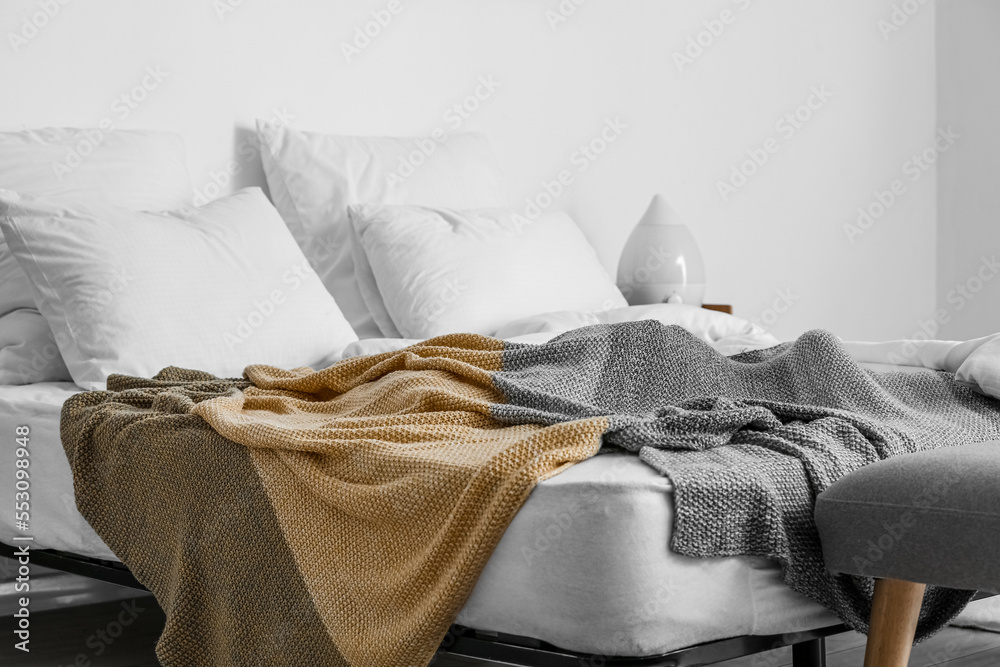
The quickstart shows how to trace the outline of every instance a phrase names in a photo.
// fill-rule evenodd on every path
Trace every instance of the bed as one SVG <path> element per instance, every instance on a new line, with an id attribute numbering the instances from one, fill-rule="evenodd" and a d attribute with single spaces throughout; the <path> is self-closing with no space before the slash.
<path id="1" fill-rule="evenodd" d="M 835 615 L 784 585 L 777 562 L 762 558 L 736 557 L 703 560 L 683 557 L 668 550 L 672 522 L 671 482 L 628 453 L 611 453 L 588 459 L 539 484 L 508 528 L 440 649 L 445 653 L 526 666 L 552 666 L 598 660 L 607 665 L 671 665 L 704 664 L 792 644 L 798 665 L 823 665 L 823 637 L 846 630 Z M 32 562 L 137 588 L 142 588 L 76 510 L 71 472 L 59 436 L 59 414 L 66 399 L 82 390 L 70 383 L 45 383 L 0 387 L 0 432 L 13 434 L 19 425 L 31 428 L 31 474 L 36 493 L 33 499 Z M 13 467 L 0 469 L 0 488 L 14 490 Z M 12 516 L 2 517 L 3 535 L 17 535 Z M 368 347 L 399 344 L 386 341 Z M 5 556 L 14 551 L 7 543 Z"/>
<path id="2" fill-rule="evenodd" d="M 747 321 L 692 306 L 629 307 L 573 219 L 557 210 L 530 216 L 509 207 L 496 159 L 482 135 L 455 136 L 399 191 L 393 179 L 396 160 L 411 151 L 414 139 L 336 137 L 261 125 L 258 129 L 271 200 L 258 188 L 247 188 L 192 209 L 187 203 L 182 139 L 167 133 L 115 133 L 123 147 L 108 146 L 76 172 L 75 192 L 51 179 L 47 156 L 78 140 L 80 131 L 11 134 L 2 139 L 15 149 L 0 162 L 10 167 L 0 199 L 5 246 L 0 248 L 0 269 L 11 277 L 0 317 L 18 319 L 22 357 L 8 364 L 11 378 L 0 384 L 0 432 L 13 439 L 22 425 L 31 430 L 32 562 L 139 588 L 140 566 L 125 556 L 137 575 L 122 565 L 80 512 L 60 422 L 63 405 L 88 402 L 81 390 L 105 390 L 114 373 L 148 379 L 169 365 L 206 371 L 217 378 L 236 378 L 252 363 L 282 369 L 325 368 L 339 359 L 395 351 L 418 341 L 461 331 L 501 357 L 507 343 L 539 343 L 570 330 L 657 329 L 718 360 L 716 355 L 769 348 L 778 342 Z M 778 562 L 758 557 L 687 558 L 671 550 L 676 500 L 670 480 L 629 453 L 600 453 L 540 482 L 507 526 L 478 576 L 462 580 L 472 591 L 425 647 L 429 656 L 453 618 L 440 651 L 505 664 L 538 667 L 587 664 L 656 667 L 705 664 L 792 644 L 796 667 L 817 667 L 824 663 L 823 638 L 846 629 L 834 614 L 785 585 Z M 11 514 L 0 516 L 2 554 L 11 556 L 19 534 Z M 15 468 L 0 465 L 0 490 L 13 494 Z M 867 361 L 892 361 L 888 351 L 869 348 Z M 110 522 L 121 532 L 129 525 L 112 512 Z M 691 378 L 704 376 L 703 367 L 692 366 Z M 833 347 L 833 335 L 817 335 Z"/>

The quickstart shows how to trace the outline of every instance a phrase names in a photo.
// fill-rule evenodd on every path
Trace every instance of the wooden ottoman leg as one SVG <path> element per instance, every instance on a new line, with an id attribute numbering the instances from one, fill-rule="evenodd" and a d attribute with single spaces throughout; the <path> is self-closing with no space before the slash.
<path id="1" fill-rule="evenodd" d="M 890 579 L 879 579 L 875 583 L 871 620 L 866 649 L 864 667 L 907 667 L 916 626 L 926 585 L 906 581 Z"/>

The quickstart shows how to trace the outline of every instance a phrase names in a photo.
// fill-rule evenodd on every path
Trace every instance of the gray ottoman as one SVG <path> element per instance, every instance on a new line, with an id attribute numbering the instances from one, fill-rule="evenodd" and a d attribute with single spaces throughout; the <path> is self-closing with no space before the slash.
<path id="1" fill-rule="evenodd" d="M 832 572 L 877 577 L 865 667 L 902 667 L 907 664 L 925 584 L 961 589 L 1000 592 L 1000 442 L 989 442 L 899 456 L 861 468 L 836 482 L 817 498 L 815 513 L 827 568 Z"/>

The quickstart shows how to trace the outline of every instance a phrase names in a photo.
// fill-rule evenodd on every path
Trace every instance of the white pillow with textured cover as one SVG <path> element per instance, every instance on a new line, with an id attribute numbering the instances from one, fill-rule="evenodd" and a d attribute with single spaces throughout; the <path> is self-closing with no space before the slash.
<path id="1" fill-rule="evenodd" d="M 462 209 L 505 206 L 509 204 L 507 187 L 498 162 L 484 134 L 466 133 L 419 138 L 342 136 L 275 127 L 258 120 L 258 132 L 262 147 L 262 159 L 271 197 L 297 241 L 360 337 L 400 336 L 379 296 L 375 279 L 363 255 L 353 246 L 348 219 L 348 206 L 361 203 L 408 204 Z"/>
<path id="2" fill-rule="evenodd" d="M 465 332 L 491 335 L 511 320 L 553 311 L 599 311 L 627 306 L 626 301 L 598 259 L 593 248 L 569 216 L 561 212 L 544 214 L 532 222 L 508 208 L 461 211 L 413 206 L 365 205 L 351 207 L 351 217 L 360 245 L 368 258 L 386 307 L 398 330 L 407 338 L 426 338 L 448 333 Z"/>
<path id="3" fill-rule="evenodd" d="M 137 212 L 115 206 L 77 205 L 0 190 L 0 228 L 30 280 L 35 297 L 54 334 L 74 381 L 85 389 L 101 389 L 112 372 L 149 377 L 168 365 L 200 369 L 222 376 L 239 376 L 246 365 L 259 363 L 285 367 L 326 366 L 357 337 L 295 243 L 277 212 L 259 188 L 247 188 L 198 208 L 171 213 Z"/>
<path id="4" fill-rule="evenodd" d="M 169 210 L 191 204 L 192 188 L 187 168 L 183 138 L 176 133 L 144 130 L 108 130 L 97 128 L 45 128 L 25 131 L 0 133 L 0 188 L 29 193 L 33 195 L 112 204 L 135 210 Z M 51 350 L 51 331 L 37 310 L 27 277 L 18 265 L 4 240 L 0 235 L 0 383 L 30 383 L 68 379 L 65 366 L 58 357 L 49 359 L 49 365 L 42 367 L 32 353 L 42 349 Z M 28 354 L 35 363 L 24 365 L 23 354 Z M 17 317 L 5 318 L 15 311 L 19 311 Z"/>

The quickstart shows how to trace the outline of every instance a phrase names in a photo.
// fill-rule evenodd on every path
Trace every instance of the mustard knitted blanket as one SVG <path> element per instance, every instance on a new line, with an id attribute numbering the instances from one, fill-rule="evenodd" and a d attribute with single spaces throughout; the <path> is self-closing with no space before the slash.
<path id="1" fill-rule="evenodd" d="M 858 466 L 906 451 L 1000 437 L 997 403 L 956 385 L 946 374 L 876 376 L 857 367 L 830 334 L 811 332 L 792 345 L 726 359 L 682 329 L 649 321 L 583 328 L 541 346 L 513 345 L 479 335 L 448 335 L 396 352 L 350 359 L 320 371 L 248 367 L 243 380 L 222 380 L 194 371 L 167 368 L 152 380 L 112 376 L 107 392 L 82 393 L 66 402 L 61 435 L 73 469 L 78 507 L 102 538 L 156 596 L 168 619 L 156 651 L 163 665 L 331 665 L 411 667 L 428 664 L 510 521 L 537 482 L 597 453 L 602 444 L 633 450 L 674 482 L 676 513 L 673 549 L 692 556 L 763 555 L 781 560 L 788 584 L 838 612 L 851 625 L 864 628 L 871 581 L 829 575 L 824 571 L 811 515 L 814 495 Z M 969 597 L 963 592 L 932 590 L 919 630 L 926 635 L 959 611 Z"/>

